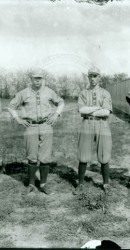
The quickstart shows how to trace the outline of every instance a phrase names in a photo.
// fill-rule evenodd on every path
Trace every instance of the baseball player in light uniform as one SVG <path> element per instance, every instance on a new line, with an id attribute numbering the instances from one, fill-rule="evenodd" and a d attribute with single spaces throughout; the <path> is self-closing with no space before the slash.
<path id="1" fill-rule="evenodd" d="M 17 93 L 10 103 L 8 109 L 10 113 L 17 122 L 18 124 L 22 125 L 26 128 L 25 133 L 25 138 L 26 154 L 28 161 L 28 171 L 29 183 L 28 192 L 36 191 L 35 182 L 35 175 L 37 168 L 37 163 L 40 163 L 39 167 L 40 175 L 40 191 L 46 194 L 50 194 L 48 188 L 46 184 L 49 168 L 49 164 L 51 161 L 52 148 L 53 138 L 53 129 L 52 125 L 56 122 L 63 109 L 64 105 L 64 101 L 51 89 L 45 86 L 45 81 L 43 78 L 42 69 L 34 69 L 30 75 L 31 85 L 23 90 Z M 51 104 L 50 103 L 51 101 L 58 106 L 56 112 L 52 112 Z M 22 117 L 19 116 L 17 110 L 21 105 L 23 109 Z"/>
<path id="2" fill-rule="evenodd" d="M 83 185 L 86 168 L 88 162 L 91 162 L 92 156 L 93 142 L 96 142 L 98 160 L 101 164 L 101 171 L 103 179 L 103 187 L 105 192 L 107 193 L 109 186 L 108 181 L 109 183 L 109 162 L 111 157 L 112 141 L 111 136 L 111 132 L 109 127 L 108 118 L 112 110 L 112 103 L 110 93 L 104 89 L 99 86 L 100 80 L 100 72 L 98 68 L 91 68 L 88 72 L 88 77 L 90 84 L 90 86 L 82 91 L 79 96 L 78 103 L 79 111 L 83 119 L 80 132 L 78 144 L 78 161 L 79 159 L 78 173 L 79 183 L 74 192 L 75 195 L 84 192 L 84 187 Z"/>

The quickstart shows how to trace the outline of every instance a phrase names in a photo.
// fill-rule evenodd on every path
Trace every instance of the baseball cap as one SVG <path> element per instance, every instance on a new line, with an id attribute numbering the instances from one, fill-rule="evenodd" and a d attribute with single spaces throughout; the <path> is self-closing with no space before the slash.
<path id="1" fill-rule="evenodd" d="M 32 69 L 30 73 L 31 76 L 35 78 L 38 77 L 44 78 L 43 77 L 43 70 L 40 68 L 34 68 L 36 69 Z"/>
<path id="2" fill-rule="evenodd" d="M 88 75 L 94 75 L 92 74 L 100 75 L 100 70 L 98 68 L 94 67 L 90 68 L 88 71 Z"/>

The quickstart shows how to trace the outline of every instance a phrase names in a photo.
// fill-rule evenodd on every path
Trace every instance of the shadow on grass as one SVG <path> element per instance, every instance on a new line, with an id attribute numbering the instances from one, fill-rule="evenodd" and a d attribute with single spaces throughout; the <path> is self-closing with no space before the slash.
<path id="1" fill-rule="evenodd" d="M 18 162 L 13 162 L 6 164 L 3 166 L 2 173 L 5 174 L 6 174 L 10 176 L 15 179 L 15 180 L 20 181 L 26 186 L 28 185 L 28 175 L 27 177 L 28 170 L 28 166 L 25 164 L 21 162 L 22 163 Z"/>
<path id="2" fill-rule="evenodd" d="M 28 184 L 28 165 L 23 163 L 13 162 L 14 163 L 9 163 L 4 166 L 4 173 L 10 176 L 18 181 L 21 181 L 26 187 Z M 65 180 L 69 183 L 74 187 L 78 186 L 77 185 L 78 174 L 77 173 L 73 168 L 62 165 L 58 166 L 56 162 L 50 164 L 49 171 L 50 174 L 56 174 L 61 178 Z M 126 168 L 110 168 L 110 178 L 113 179 L 118 180 L 120 184 L 125 185 L 123 186 L 128 186 L 128 183 L 130 183 L 130 177 L 123 174 L 127 173 L 128 169 Z M 95 172 L 100 173 L 101 171 L 100 166 L 96 164 L 92 164 L 86 169 L 93 172 Z M 88 182 L 93 182 L 93 178 L 86 175 L 85 177 L 85 181 Z M 40 183 L 38 179 L 36 179 L 35 183 L 38 188 L 40 184 Z"/>
<path id="3" fill-rule="evenodd" d="M 122 167 L 118 168 L 118 167 L 116 168 L 112 167 L 111 169 L 110 167 L 109 174 L 110 178 L 114 180 L 114 179 L 118 181 L 119 181 L 119 183 L 125 186 L 128 186 L 128 183 L 130 183 L 130 176 L 124 175 L 124 174 L 128 172 L 128 169 L 126 168 L 120 168 Z M 88 168 L 89 171 L 100 173 L 101 171 L 101 169 L 99 165 L 95 164 L 91 164 Z"/>
<path id="4" fill-rule="evenodd" d="M 28 184 L 28 168 L 27 164 L 15 162 L 11 163 L 9 163 L 4 166 L 3 173 L 4 173 L 11 176 L 13 178 L 17 180 L 22 182 L 26 187 Z M 70 183 L 75 187 L 77 186 L 77 185 L 76 181 L 78 176 L 77 175 L 76 171 L 75 171 L 71 168 L 63 165 L 59 166 L 58 167 L 56 163 L 51 163 L 53 164 L 50 164 L 49 172 L 53 174 L 55 174 L 59 175 L 59 177 L 65 180 Z M 40 181 L 36 180 L 36 186 L 39 187 L 39 182 Z"/>

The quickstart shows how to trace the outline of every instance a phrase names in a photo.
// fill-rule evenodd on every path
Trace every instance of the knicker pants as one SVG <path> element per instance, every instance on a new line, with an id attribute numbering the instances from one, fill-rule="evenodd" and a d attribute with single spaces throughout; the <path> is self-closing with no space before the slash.
<path id="1" fill-rule="evenodd" d="M 52 150 L 53 138 L 53 130 L 52 126 L 48 125 L 45 123 L 37 125 L 32 125 L 26 128 L 26 130 L 24 136 L 26 151 L 26 155 L 27 159 L 33 162 L 35 162 L 39 161 L 44 164 L 46 163 L 50 163 L 51 161 Z"/>
<path id="2" fill-rule="evenodd" d="M 108 121 L 106 120 L 90 120 L 84 119 L 81 126 L 81 130 L 79 135 L 78 146 L 78 160 L 81 162 L 88 163 L 86 162 L 91 162 L 93 150 L 93 143 L 95 140 L 96 144 L 97 153 L 98 161 L 103 164 L 104 164 L 109 162 L 111 158 L 112 142 L 111 133 Z"/>

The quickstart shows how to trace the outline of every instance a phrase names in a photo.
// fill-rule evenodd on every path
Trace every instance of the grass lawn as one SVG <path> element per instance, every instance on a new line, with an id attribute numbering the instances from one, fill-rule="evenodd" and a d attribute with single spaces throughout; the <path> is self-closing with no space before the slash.
<path id="1" fill-rule="evenodd" d="M 118 180 L 113 178 L 111 180 L 112 193 L 107 202 L 108 208 L 106 213 L 103 212 L 103 208 L 106 203 L 104 195 L 100 185 L 95 184 L 90 177 L 86 175 L 85 187 L 86 191 L 85 195 L 78 197 L 73 196 L 72 191 L 77 180 L 77 170 L 78 162 L 76 157 L 77 153 L 77 148 L 78 134 L 81 123 L 81 118 L 77 111 L 77 107 L 75 102 L 67 102 L 65 109 L 61 117 L 54 127 L 54 135 L 53 158 L 57 165 L 51 166 L 48 182 L 52 194 L 47 196 L 38 192 L 34 194 L 26 195 L 26 185 L 24 185 L 27 175 L 26 171 L 7 175 L 1 173 L 0 186 L 0 196 L 1 200 L 0 207 L 0 222 L 1 226 L 0 235 L 0 247 L 70 247 L 81 247 L 83 244 L 92 239 L 110 239 L 115 241 L 124 248 L 129 248 L 130 220 L 130 212 L 129 214 L 130 201 L 128 198 L 128 192 L 126 187 L 120 184 Z M 7 106 L 8 101 L 2 100 L 3 111 L 0 128 L 1 132 L 1 145 L 0 152 L 5 164 L 13 163 L 16 167 L 21 161 L 25 159 L 25 154 L 23 138 L 24 128 L 18 126 L 15 122 L 11 121 L 6 112 L 5 106 Z M 110 124 L 112 132 L 113 145 L 111 165 L 121 168 L 129 168 L 129 145 L 130 127 L 129 123 L 124 122 L 113 115 L 110 117 Z M 94 153 L 92 162 L 97 163 L 96 154 Z M 100 172 L 96 172 L 96 178 L 101 180 Z"/>

